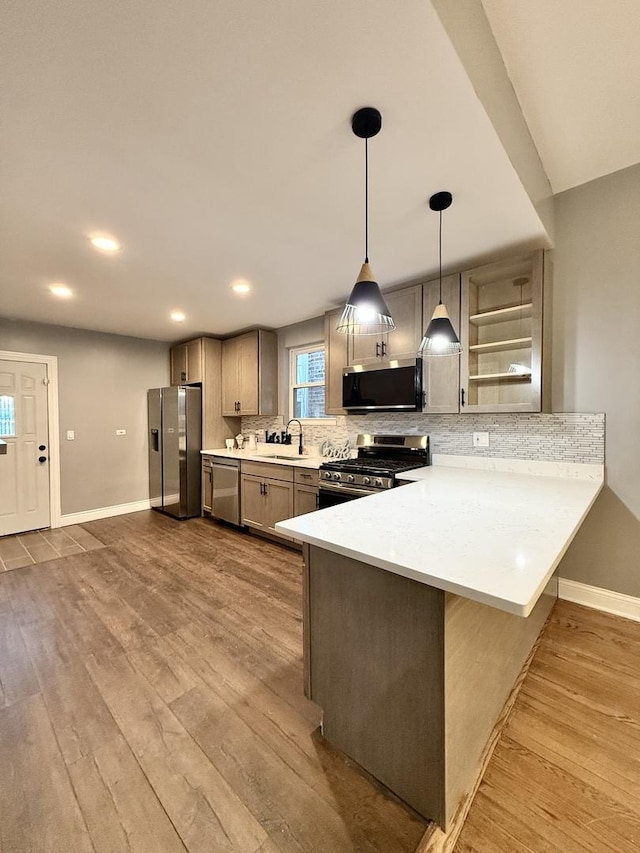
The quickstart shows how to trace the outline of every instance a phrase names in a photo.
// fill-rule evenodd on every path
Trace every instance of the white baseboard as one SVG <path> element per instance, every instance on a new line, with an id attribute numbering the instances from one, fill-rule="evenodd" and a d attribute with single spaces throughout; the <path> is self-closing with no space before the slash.
<path id="1" fill-rule="evenodd" d="M 559 598 L 609 613 L 631 619 L 635 621 L 640 621 L 640 598 L 593 586 L 566 579 L 558 578 L 558 590 Z"/>
<path id="2" fill-rule="evenodd" d="M 63 514 L 60 519 L 60 526 L 66 526 L 84 523 L 101 519 L 149 509 L 151 508 L 151 502 L 147 499 L 128 503 L 98 508 L 81 512 L 67 514 Z"/>

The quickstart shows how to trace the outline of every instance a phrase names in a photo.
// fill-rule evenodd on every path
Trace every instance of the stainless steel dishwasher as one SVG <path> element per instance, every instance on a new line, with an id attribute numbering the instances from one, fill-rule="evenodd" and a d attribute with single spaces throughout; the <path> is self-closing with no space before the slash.
<path id="1" fill-rule="evenodd" d="M 212 482 L 211 517 L 228 522 L 240 527 L 240 459 L 217 457 L 212 458 L 211 472 Z"/>

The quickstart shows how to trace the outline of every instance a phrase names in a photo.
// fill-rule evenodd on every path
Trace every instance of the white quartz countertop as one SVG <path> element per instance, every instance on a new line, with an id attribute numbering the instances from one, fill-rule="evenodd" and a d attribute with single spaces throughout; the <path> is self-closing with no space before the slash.
<path id="1" fill-rule="evenodd" d="M 275 524 L 277 530 L 297 539 L 517 615 L 528 616 L 605 482 L 603 465 L 569 465 L 501 460 L 472 461 L 465 468 L 463 458 L 434 456 L 435 464 L 403 476 L 416 482 Z"/>
<path id="2" fill-rule="evenodd" d="M 326 460 L 320 456 L 298 455 L 297 446 L 288 445 L 268 444 L 263 443 L 254 451 L 234 449 L 230 451 L 225 448 L 211 449 L 203 449 L 200 454 L 204 455 L 250 461 L 263 462 L 271 464 L 289 465 L 295 467 L 313 468 L 317 469 Z"/>

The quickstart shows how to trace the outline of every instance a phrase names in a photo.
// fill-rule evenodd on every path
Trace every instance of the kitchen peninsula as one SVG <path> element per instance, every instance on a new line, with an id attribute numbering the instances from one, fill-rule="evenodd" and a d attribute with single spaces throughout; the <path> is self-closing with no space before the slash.
<path id="1" fill-rule="evenodd" d="M 434 456 L 433 466 L 401 475 L 409 484 L 386 492 L 279 523 L 275 528 L 305 543 L 304 623 L 305 691 L 323 710 L 323 735 L 421 814 L 445 829 L 477 779 L 481 758 L 495 724 L 557 597 L 556 567 L 603 485 L 603 466 Z"/>

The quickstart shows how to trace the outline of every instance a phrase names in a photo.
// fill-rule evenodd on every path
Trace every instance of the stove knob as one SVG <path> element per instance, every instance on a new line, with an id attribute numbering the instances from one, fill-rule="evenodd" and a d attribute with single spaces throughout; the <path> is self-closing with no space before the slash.
<path id="1" fill-rule="evenodd" d="M 336 473 L 333 474 L 333 479 L 336 480 L 340 480 L 341 478 L 341 474 L 336 472 Z"/>
<path id="2" fill-rule="evenodd" d="M 381 478 L 375 478 L 374 483 L 374 485 L 378 487 L 382 487 L 383 486 L 383 482 Z"/>
<path id="3" fill-rule="evenodd" d="M 372 482 L 371 481 L 370 477 L 366 476 L 364 476 L 363 479 L 363 485 L 368 485 Z"/>
<path id="4" fill-rule="evenodd" d="M 328 471 L 327 470 L 324 474 L 324 478 L 327 479 L 331 479 L 331 473 Z"/>
<path id="5" fill-rule="evenodd" d="M 355 478 L 353 474 L 349 474 L 347 478 L 347 480 L 350 484 L 351 483 L 355 482 Z"/>

